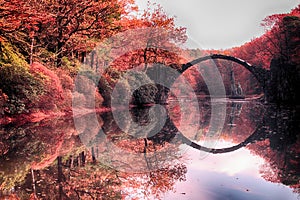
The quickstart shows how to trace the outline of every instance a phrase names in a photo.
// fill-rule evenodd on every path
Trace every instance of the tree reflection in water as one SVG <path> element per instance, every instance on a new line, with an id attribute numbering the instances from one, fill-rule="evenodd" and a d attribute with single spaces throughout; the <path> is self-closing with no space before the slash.
<path id="1" fill-rule="evenodd" d="M 197 133 L 181 136 L 176 127 L 176 112 L 172 117 L 167 119 L 163 129 L 153 136 L 146 133 L 137 137 L 120 130 L 113 118 L 112 113 L 103 113 L 97 118 L 105 134 L 100 134 L 98 130 L 91 130 L 94 134 L 87 138 L 91 142 L 87 149 L 81 142 L 86 129 L 91 129 L 92 125 L 82 125 L 79 133 L 75 128 L 72 119 L 60 119 L 29 124 L 20 126 L 10 125 L 2 126 L 0 134 L 0 183 L 1 191 L 0 196 L 23 199 L 35 198 L 42 199 L 113 199 L 134 198 L 138 199 L 153 198 L 159 199 L 165 192 L 173 190 L 176 182 L 185 180 L 185 175 L 188 169 L 185 164 L 180 150 L 182 142 L 200 150 L 205 150 L 211 153 L 224 153 L 246 147 L 253 153 L 265 159 L 266 163 L 261 168 L 261 174 L 266 180 L 281 183 L 290 187 L 299 193 L 300 167 L 300 157 L 299 112 L 294 108 L 276 108 L 264 106 L 264 113 L 259 106 L 248 105 L 244 103 L 229 103 L 228 108 L 226 122 L 220 139 L 234 143 L 234 147 L 207 149 L 199 145 L 204 138 L 209 125 L 209 104 L 200 101 L 201 115 L 201 134 Z M 108 141 L 125 152 L 141 154 L 138 161 L 132 160 L 123 163 L 119 160 L 111 161 L 121 155 L 116 154 L 113 158 L 110 147 L 106 142 Z M 135 108 L 130 111 L 133 121 L 141 125 L 149 123 L 149 108 L 140 109 Z M 141 167 L 139 173 L 119 169 L 129 169 L 128 163 Z M 109 163 L 105 154 L 110 158 Z M 132 126 L 129 122 L 128 127 Z"/>

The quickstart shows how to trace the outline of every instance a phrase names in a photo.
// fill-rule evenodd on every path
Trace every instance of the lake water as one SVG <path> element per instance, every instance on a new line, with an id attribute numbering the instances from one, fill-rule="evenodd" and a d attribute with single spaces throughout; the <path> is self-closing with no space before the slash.
<path id="1" fill-rule="evenodd" d="M 0 131 L 0 199 L 147 199 L 232 200 L 300 200 L 300 150 L 299 115 L 298 108 L 265 106 L 256 101 L 233 101 L 226 99 L 214 99 L 199 98 L 197 102 L 190 102 L 187 98 L 180 101 L 171 98 L 168 105 L 157 107 L 122 109 L 115 109 L 111 112 L 78 115 L 74 118 L 61 118 L 46 120 L 36 123 L 2 125 Z"/>

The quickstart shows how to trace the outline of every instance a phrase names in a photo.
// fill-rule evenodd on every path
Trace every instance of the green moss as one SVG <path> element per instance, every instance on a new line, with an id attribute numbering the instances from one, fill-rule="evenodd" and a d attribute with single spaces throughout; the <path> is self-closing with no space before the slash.
<path id="1" fill-rule="evenodd" d="M 21 163 L 20 163 L 17 165 L 16 163 L 12 163 L 15 165 L 11 166 L 8 166 L 11 168 L 7 168 L 5 169 L 10 169 L 10 171 L 1 172 L 0 175 L 0 181 L 1 183 L 0 188 L 5 191 L 5 190 L 9 191 L 12 188 L 17 184 L 19 184 L 23 183 L 26 176 L 30 168 L 30 167 L 29 163 L 25 162 Z"/>
<path id="2" fill-rule="evenodd" d="M 62 60 L 62 69 L 67 72 L 68 72 L 68 75 L 72 76 L 70 77 L 75 77 L 79 71 L 81 66 L 81 62 L 80 64 L 79 60 L 75 59 L 71 60 L 69 58 L 65 57 L 63 57 Z"/>
<path id="3" fill-rule="evenodd" d="M 24 57 L 19 53 L 18 52 L 15 48 L 8 43 L 1 42 L 0 45 L 0 65 L 4 65 L 11 64 L 21 66 L 26 66 L 27 64 Z"/>
<path id="4" fill-rule="evenodd" d="M 0 89 L 8 96 L 8 100 L 5 106 L 9 109 L 5 109 L 11 114 L 15 114 L 27 112 L 31 105 L 37 100 L 38 96 L 43 93 L 43 88 L 42 77 L 35 77 L 29 70 L 29 66 L 26 62 L 23 56 L 16 51 L 10 44 L 6 43 L 1 43 L 0 46 Z"/>

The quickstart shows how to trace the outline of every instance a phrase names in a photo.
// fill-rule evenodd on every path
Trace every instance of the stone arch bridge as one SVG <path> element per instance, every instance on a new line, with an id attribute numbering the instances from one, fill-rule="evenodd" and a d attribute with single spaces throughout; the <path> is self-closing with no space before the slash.
<path id="1" fill-rule="evenodd" d="M 202 62 L 209 60 L 216 60 L 214 59 L 226 60 L 231 61 L 235 63 L 239 64 L 245 68 L 252 73 L 259 83 L 262 88 L 266 96 L 267 92 L 266 91 L 268 87 L 268 80 L 270 76 L 270 74 L 268 70 L 258 67 L 254 66 L 247 62 L 241 59 L 231 56 L 219 54 L 213 54 L 207 56 L 201 57 L 185 64 L 183 65 L 182 66 L 180 70 L 177 70 L 181 73 L 185 72 L 186 70 L 195 65 Z"/>
<path id="2" fill-rule="evenodd" d="M 252 65 L 241 59 L 232 56 L 219 54 L 213 54 L 211 55 L 205 56 L 194 60 L 183 65 L 178 71 L 182 73 L 191 67 L 197 64 L 207 60 L 216 60 L 214 59 L 228 60 L 239 64 L 244 67 L 253 74 L 259 83 L 263 90 L 264 94 L 265 102 L 269 103 L 299 105 L 300 94 L 299 90 L 300 86 L 300 82 L 299 63 L 292 62 L 281 58 L 272 59 L 270 66 L 270 70 L 263 69 L 263 68 Z"/>

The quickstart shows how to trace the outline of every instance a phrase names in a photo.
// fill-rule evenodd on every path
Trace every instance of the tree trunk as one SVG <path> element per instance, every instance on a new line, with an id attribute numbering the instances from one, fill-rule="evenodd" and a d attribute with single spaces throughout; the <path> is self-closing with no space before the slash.
<path id="1" fill-rule="evenodd" d="M 82 152 L 80 153 L 80 157 L 82 165 L 83 166 L 85 166 L 85 156 L 84 152 Z"/>
<path id="2" fill-rule="evenodd" d="M 34 37 L 32 37 L 30 51 L 30 66 L 33 62 L 33 56 L 34 42 Z"/>
<path id="3" fill-rule="evenodd" d="M 92 51 L 91 53 L 90 60 L 90 67 L 92 70 L 94 65 L 95 51 Z"/>
<path id="4" fill-rule="evenodd" d="M 91 149 L 92 156 L 92 160 L 94 164 L 96 161 L 95 153 L 94 148 L 93 146 Z"/>
<path id="5" fill-rule="evenodd" d="M 234 74 L 233 70 L 230 70 L 230 75 L 231 89 L 231 95 L 233 96 L 237 96 L 237 90 L 235 80 Z"/>
<path id="6" fill-rule="evenodd" d="M 33 189 L 34 197 L 37 198 L 36 193 L 36 188 L 35 181 L 36 183 L 33 169 L 31 169 L 32 181 L 32 185 Z"/>
<path id="7" fill-rule="evenodd" d="M 81 61 L 80 59 L 81 63 L 85 64 L 83 63 L 85 63 L 85 58 L 86 54 L 87 53 L 83 52 L 81 54 Z"/>
<path id="8" fill-rule="evenodd" d="M 61 67 L 62 65 L 62 60 L 63 56 L 62 51 L 63 43 L 62 42 L 58 42 L 57 48 L 57 52 L 56 65 L 57 67 Z"/>
<path id="9" fill-rule="evenodd" d="M 57 157 L 58 172 L 58 176 L 59 192 L 59 199 L 63 199 L 63 191 L 62 184 L 63 178 L 62 163 L 62 157 L 60 156 Z"/>

